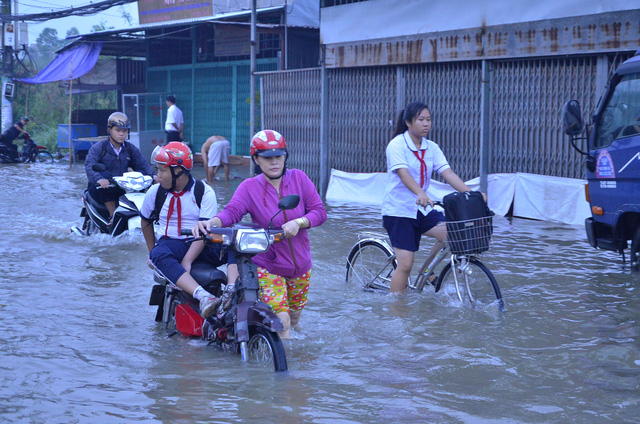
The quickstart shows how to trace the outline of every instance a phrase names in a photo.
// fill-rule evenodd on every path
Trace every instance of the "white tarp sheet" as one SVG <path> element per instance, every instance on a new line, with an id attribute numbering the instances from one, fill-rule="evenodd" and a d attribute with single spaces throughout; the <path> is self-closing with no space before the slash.
<path id="1" fill-rule="evenodd" d="M 488 179 L 488 205 L 496 214 L 505 215 L 513 204 L 513 216 L 566 223 L 572 225 L 583 225 L 586 218 L 590 216 L 590 209 L 584 195 L 584 188 L 586 181 L 582 180 L 521 173 L 515 174 L 489 174 Z M 386 184 L 387 173 L 348 173 L 336 170 L 332 170 L 326 197 L 327 202 L 356 203 L 363 203 L 371 205 L 381 205 Z M 427 194 L 434 200 L 439 200 L 454 190 L 447 184 L 432 180 Z M 475 178 L 465 183 L 473 190 L 479 190 L 479 178 Z"/>
<path id="2" fill-rule="evenodd" d="M 409 1 L 387 0 L 372 0 L 322 8 L 322 19 L 320 25 L 321 44 L 347 43 L 356 41 L 408 36 L 419 34 L 516 23 L 595 14 L 613 11 L 638 9 L 638 0 L 612 0 L 587 2 L 583 0 L 538 0 L 534 2 L 527 0 L 495 0 L 488 2 L 461 0 L 451 0 L 444 2 L 433 0 L 413 0 Z M 458 13 L 451 11 L 465 11 Z"/>

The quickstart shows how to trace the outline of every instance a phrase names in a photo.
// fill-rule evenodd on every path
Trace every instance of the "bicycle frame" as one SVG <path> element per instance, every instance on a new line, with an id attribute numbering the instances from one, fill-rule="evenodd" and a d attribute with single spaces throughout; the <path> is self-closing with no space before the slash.
<path id="1" fill-rule="evenodd" d="M 409 276 L 407 287 L 421 293 L 428 281 L 430 276 L 435 275 L 435 271 L 438 266 L 447 256 L 449 252 L 446 241 L 437 241 L 430 255 L 426 258 L 414 280 Z M 368 242 L 376 242 L 382 245 L 391 252 L 395 251 L 390 244 L 387 236 L 379 233 L 371 232 L 361 232 L 357 234 L 359 238 L 358 244 L 362 245 Z M 452 268 L 458 260 L 461 264 L 460 268 L 464 273 L 472 257 L 465 255 L 454 255 L 449 256 Z M 378 272 L 370 279 L 375 282 L 385 272 L 387 272 L 389 265 L 396 261 L 395 252 L 381 266 Z M 459 284 L 458 276 L 455 272 L 453 275 L 456 292 L 458 299 L 462 302 L 462 296 Z M 465 288 L 471 302 L 475 302 L 468 283 L 465 278 Z"/>
<path id="2" fill-rule="evenodd" d="M 414 285 L 409 278 L 408 285 L 409 287 L 419 292 L 423 290 L 429 276 L 435 275 L 435 268 L 440 264 L 447 254 L 447 249 L 446 241 L 437 242 L 433 251 L 425 260 L 417 276 Z"/>

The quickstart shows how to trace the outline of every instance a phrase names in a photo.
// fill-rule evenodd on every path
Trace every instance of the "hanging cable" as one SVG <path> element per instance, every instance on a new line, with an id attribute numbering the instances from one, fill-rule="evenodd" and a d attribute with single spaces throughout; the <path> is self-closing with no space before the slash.
<path id="1" fill-rule="evenodd" d="M 136 2 L 138 0 L 104 0 L 99 2 L 89 4 L 84 6 L 67 8 L 45 13 L 18 15 L 1 14 L 0 22 L 26 21 L 35 22 L 41 22 L 59 18 L 74 16 L 81 16 L 92 15 L 114 7 Z"/>

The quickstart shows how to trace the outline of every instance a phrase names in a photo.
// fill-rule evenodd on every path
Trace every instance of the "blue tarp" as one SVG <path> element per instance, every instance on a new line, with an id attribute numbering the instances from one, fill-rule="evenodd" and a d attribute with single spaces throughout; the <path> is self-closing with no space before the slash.
<path id="1" fill-rule="evenodd" d="M 52 62 L 35 77 L 24 79 L 17 79 L 17 81 L 33 84 L 40 84 L 75 79 L 89 72 L 95 65 L 100 55 L 102 44 L 100 41 L 95 43 L 85 43 L 59 54 Z"/>

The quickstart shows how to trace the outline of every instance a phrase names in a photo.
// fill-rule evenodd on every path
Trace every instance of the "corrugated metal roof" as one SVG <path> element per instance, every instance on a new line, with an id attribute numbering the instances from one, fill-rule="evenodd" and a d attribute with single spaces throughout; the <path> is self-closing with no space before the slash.
<path id="1" fill-rule="evenodd" d="M 76 35 L 66 39 L 72 40 L 89 36 L 100 35 L 106 35 L 126 33 L 130 34 L 154 29 L 178 26 L 186 26 L 208 22 L 212 22 L 221 21 L 218 23 L 228 23 L 223 20 L 228 19 L 250 16 L 251 10 L 234 12 L 205 17 L 173 21 L 144 24 L 128 28 L 122 28 L 114 30 L 110 30 Z M 283 10 L 285 6 L 271 7 L 258 9 L 256 13 L 262 13 Z M 258 27 L 271 28 L 277 27 L 281 25 L 257 24 Z M 244 24 L 235 22 L 235 24 Z"/>

